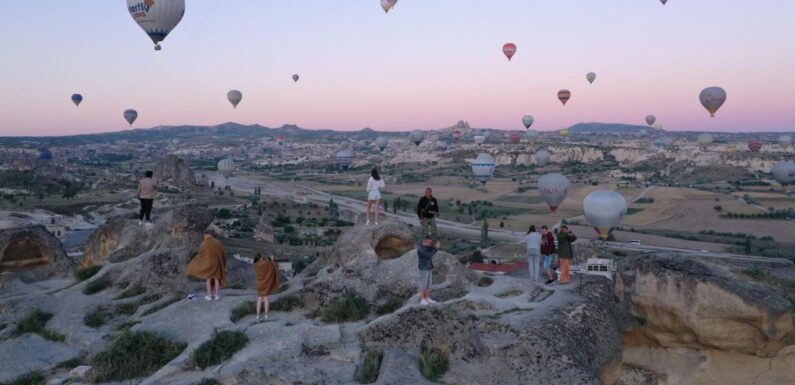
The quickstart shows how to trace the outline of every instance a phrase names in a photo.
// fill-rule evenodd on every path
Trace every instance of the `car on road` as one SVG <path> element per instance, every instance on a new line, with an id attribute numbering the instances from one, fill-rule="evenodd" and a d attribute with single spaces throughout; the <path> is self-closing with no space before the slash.
<path id="1" fill-rule="evenodd" d="M 628 244 L 635 245 L 641 245 L 641 241 L 639 240 L 632 240 L 628 242 L 630 243 Z"/>
<path id="2" fill-rule="evenodd" d="M 701 253 L 709 253 L 709 251 L 707 250 L 700 250 Z"/>

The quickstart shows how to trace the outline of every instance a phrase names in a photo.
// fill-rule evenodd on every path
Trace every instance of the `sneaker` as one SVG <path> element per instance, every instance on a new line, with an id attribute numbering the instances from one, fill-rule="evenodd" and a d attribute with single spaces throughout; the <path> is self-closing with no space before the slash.
<path id="1" fill-rule="evenodd" d="M 153 223 L 149 221 L 146 221 L 145 224 L 146 227 L 150 227 L 153 226 Z"/>
<path id="2" fill-rule="evenodd" d="M 554 280 L 547 280 L 545 284 L 548 285 L 550 285 L 554 283 Z"/>
<path id="3" fill-rule="evenodd" d="M 139 225 L 137 226 L 141 226 L 143 225 L 143 221 L 139 220 L 138 220 L 137 224 Z"/>
<path id="4" fill-rule="evenodd" d="M 267 320 L 268 318 L 268 314 L 266 314 L 263 316 L 263 320 Z"/>
<path id="5" fill-rule="evenodd" d="M 220 300 L 221 296 L 219 295 L 215 296 L 212 298 L 215 300 Z"/>
<path id="6" fill-rule="evenodd" d="M 420 301 L 420 305 L 427 305 L 430 303 L 427 300 L 423 299 Z"/>
<path id="7" fill-rule="evenodd" d="M 212 297 L 210 296 L 206 296 L 204 297 L 205 301 L 211 301 L 212 299 Z"/>
<path id="8" fill-rule="evenodd" d="M 197 298 L 195 294 L 190 294 L 187 296 L 187 300 L 192 301 L 193 301 Z"/>
<path id="9" fill-rule="evenodd" d="M 262 316 L 258 315 L 256 317 L 256 322 L 262 322 L 263 319 Z"/>

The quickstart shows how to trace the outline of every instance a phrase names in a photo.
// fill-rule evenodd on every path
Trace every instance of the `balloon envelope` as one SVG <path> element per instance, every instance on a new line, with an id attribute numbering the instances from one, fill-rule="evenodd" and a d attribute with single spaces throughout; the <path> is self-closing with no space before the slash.
<path id="1" fill-rule="evenodd" d="M 218 162 L 217 167 L 219 173 L 228 179 L 234 173 L 235 169 L 235 164 L 232 160 L 227 158 L 222 160 Z"/>
<path id="2" fill-rule="evenodd" d="M 39 158 L 41 160 L 48 160 L 46 161 L 52 160 L 52 155 L 50 151 L 46 149 L 42 149 L 41 151 L 40 149 Z"/>
<path id="3" fill-rule="evenodd" d="M 344 170 L 348 169 L 354 158 L 354 155 L 352 151 L 348 149 L 337 151 L 336 156 L 336 160 L 340 167 Z"/>
<path id="4" fill-rule="evenodd" d="M 438 148 L 442 150 L 447 150 L 447 149 L 449 146 L 449 142 L 448 142 L 445 140 L 439 140 L 437 143 Z"/>
<path id="5" fill-rule="evenodd" d="M 227 98 L 234 108 L 236 108 L 238 104 L 242 101 L 242 93 L 238 90 L 230 90 L 227 94 Z"/>
<path id="6" fill-rule="evenodd" d="M 481 145 L 486 142 L 486 135 L 480 134 L 476 135 L 475 134 L 473 138 L 476 144 Z"/>
<path id="7" fill-rule="evenodd" d="M 521 139 L 521 133 L 517 131 L 513 131 L 509 133 L 509 138 L 512 143 L 519 143 Z"/>
<path id="8" fill-rule="evenodd" d="M 504 44 L 502 49 L 504 54 L 504 55 L 508 58 L 509 62 L 514 55 L 517 49 L 517 46 L 513 43 L 507 43 L 505 44 Z"/>
<path id="9" fill-rule="evenodd" d="M 651 127 L 655 123 L 656 119 L 655 115 L 647 115 L 645 118 L 645 123 L 646 121 L 647 125 Z"/>
<path id="10" fill-rule="evenodd" d="M 454 130 L 452 134 L 453 139 L 457 141 L 458 140 L 460 140 L 462 136 L 462 132 L 459 130 Z"/>
<path id="11" fill-rule="evenodd" d="M 773 177 L 783 186 L 786 186 L 795 182 L 795 163 L 788 161 L 780 161 L 773 167 L 772 172 Z"/>
<path id="12" fill-rule="evenodd" d="M 591 84 L 592 84 L 596 78 L 596 74 L 593 72 L 588 72 L 590 73 L 586 74 L 586 78 L 590 85 Z"/>
<path id="13" fill-rule="evenodd" d="M 713 141 L 713 137 L 711 134 L 707 133 L 703 133 L 698 136 L 697 140 L 699 144 L 703 147 L 710 145 Z"/>
<path id="14" fill-rule="evenodd" d="M 763 143 L 759 141 L 753 140 L 749 141 L 747 145 L 749 150 L 752 152 L 758 152 L 762 149 L 763 145 Z"/>
<path id="15" fill-rule="evenodd" d="M 132 125 L 137 118 L 138 114 L 136 110 L 132 109 L 128 109 L 124 111 L 123 115 L 126 121 L 131 125 Z"/>
<path id="16" fill-rule="evenodd" d="M 530 127 L 534 122 L 534 117 L 530 115 L 524 115 L 522 119 L 522 124 L 526 127 L 524 128 L 529 129 Z"/>
<path id="17" fill-rule="evenodd" d="M 627 209 L 627 202 L 621 195 L 614 191 L 606 190 L 597 190 L 587 195 L 583 202 L 583 209 L 587 222 L 595 228 L 602 239 L 607 239 L 611 229 L 618 227 L 626 213 Z"/>
<path id="18" fill-rule="evenodd" d="M 534 159 L 536 164 L 539 166 L 543 167 L 549 163 L 551 155 L 547 150 L 543 149 L 538 151 L 534 154 Z"/>
<path id="19" fill-rule="evenodd" d="M 528 130 L 525 132 L 525 136 L 529 143 L 534 143 L 540 136 L 539 132 L 535 130 Z"/>
<path id="20" fill-rule="evenodd" d="M 547 204 L 552 212 L 555 212 L 558 207 L 567 196 L 570 185 L 569 180 L 564 175 L 557 173 L 550 173 L 542 176 L 538 182 L 538 187 L 539 193 L 542 198 Z"/>
<path id="21" fill-rule="evenodd" d="M 778 142 L 782 147 L 786 148 L 792 145 L 792 137 L 789 135 L 782 135 L 778 137 Z"/>
<path id="22" fill-rule="evenodd" d="M 185 0 L 127 0 L 128 11 L 133 19 L 148 35 L 155 45 L 156 50 L 160 49 L 159 43 L 165 39 L 168 34 L 172 31 L 181 20 L 185 11 Z"/>
<path id="23" fill-rule="evenodd" d="M 292 80 L 293 78 L 294 82 L 297 82 L 299 80 L 300 76 L 297 74 L 293 74 L 292 76 Z"/>
<path id="24" fill-rule="evenodd" d="M 76 106 L 79 106 L 83 99 L 82 95 L 78 94 L 73 94 L 72 96 L 71 94 L 71 99 Z"/>
<path id="25" fill-rule="evenodd" d="M 493 172 L 495 168 L 495 164 L 494 160 L 492 156 L 486 153 L 480 153 L 477 157 L 472 164 L 472 170 L 475 177 L 484 185 L 492 178 Z"/>
<path id="26" fill-rule="evenodd" d="M 421 144 L 424 139 L 425 135 L 423 131 L 421 130 L 413 130 L 410 136 L 413 143 L 418 146 Z"/>
<path id="27" fill-rule="evenodd" d="M 563 89 L 558 92 L 558 98 L 564 106 L 571 97 L 571 93 L 569 90 Z"/>
<path id="28" fill-rule="evenodd" d="M 714 117 L 716 113 L 726 101 L 727 95 L 724 89 L 720 87 L 708 87 L 701 91 L 699 98 L 701 103 L 704 107 L 709 112 L 711 117 Z"/>
<path id="29" fill-rule="evenodd" d="M 568 128 L 564 128 L 559 131 L 559 135 L 565 139 L 566 138 L 569 136 L 569 130 Z"/>
<path id="30" fill-rule="evenodd" d="M 388 143 L 388 139 L 386 137 L 380 136 L 382 137 L 378 137 L 375 142 L 376 146 L 382 151 L 386 148 Z"/>

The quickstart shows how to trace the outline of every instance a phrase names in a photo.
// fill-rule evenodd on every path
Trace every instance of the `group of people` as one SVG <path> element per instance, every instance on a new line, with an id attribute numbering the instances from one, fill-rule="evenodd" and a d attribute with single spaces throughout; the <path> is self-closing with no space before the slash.
<path id="1" fill-rule="evenodd" d="M 546 284 L 549 285 L 554 283 L 554 272 L 559 264 L 561 275 L 558 281 L 562 285 L 570 282 L 570 260 L 574 256 L 572 243 L 577 239 L 576 235 L 565 225 L 561 226 L 556 238 L 546 225 L 541 227 L 541 233 L 538 232 L 535 225 L 531 225 L 525 237 L 528 259 L 528 267 L 530 279 L 538 281 L 542 273 L 546 275 L 547 279 Z"/>
<path id="2" fill-rule="evenodd" d="M 437 200 L 432 194 L 432 190 L 429 186 L 425 191 L 423 197 L 419 200 L 416 211 L 422 230 L 422 236 L 430 235 L 435 242 L 438 238 L 438 234 L 436 224 L 436 219 L 439 214 L 439 205 Z M 381 191 L 386 185 L 374 167 L 368 180 L 366 189 L 367 193 L 367 197 L 366 220 L 365 225 L 371 225 L 370 217 L 374 210 L 373 222 L 378 225 L 382 197 Z"/>

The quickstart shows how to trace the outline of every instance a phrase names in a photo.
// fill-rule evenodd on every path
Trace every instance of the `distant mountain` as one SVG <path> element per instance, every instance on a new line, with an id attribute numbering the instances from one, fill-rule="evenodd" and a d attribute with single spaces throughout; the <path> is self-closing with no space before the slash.
<path id="1" fill-rule="evenodd" d="M 618 133 L 639 132 L 644 129 L 649 130 L 649 127 L 641 125 L 634 125 L 615 123 L 601 123 L 593 122 L 589 123 L 580 123 L 568 128 L 571 133 L 582 133 L 586 132 L 593 133 L 602 133 L 613 132 Z"/>

